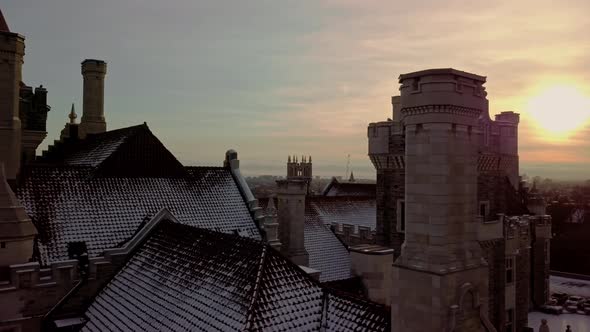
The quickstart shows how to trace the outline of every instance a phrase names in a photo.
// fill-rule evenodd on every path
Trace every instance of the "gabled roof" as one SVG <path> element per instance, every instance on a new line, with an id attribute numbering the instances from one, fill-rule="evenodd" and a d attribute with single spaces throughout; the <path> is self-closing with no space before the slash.
<path id="1" fill-rule="evenodd" d="M 68 139 L 63 142 L 59 142 L 42 156 L 38 159 L 39 163 L 69 166 L 86 166 L 96 168 L 96 174 L 108 176 L 124 176 L 128 177 L 137 176 L 182 176 L 184 172 L 182 164 L 173 156 L 153 134 L 145 123 L 143 124 L 96 134 L 90 134 L 84 139 Z"/>
<path id="2" fill-rule="evenodd" d="M 36 242 L 36 258 L 43 264 L 68 258 L 68 242 L 85 241 L 90 257 L 98 255 L 105 249 L 115 247 L 127 241 L 134 233 L 143 220 L 152 216 L 164 207 L 169 210 L 183 223 L 227 233 L 235 232 L 259 240 L 260 235 L 241 193 L 229 169 L 220 167 L 190 167 L 183 177 L 115 177 L 97 176 L 93 167 L 75 166 L 37 165 L 28 168 L 24 178 L 16 193 L 39 232 Z"/>
<path id="3" fill-rule="evenodd" d="M 339 240 L 330 227 L 314 216 L 306 212 L 304 228 L 304 244 L 309 256 L 309 266 L 314 269 L 321 271 L 320 278 L 320 282 L 328 282 L 347 279 L 352 277 L 351 257 L 345 245 Z"/>
<path id="4" fill-rule="evenodd" d="M 298 267 L 286 259 L 265 243 L 231 234 L 225 234 L 174 223 L 169 221 L 162 221 L 147 240 L 138 248 L 125 265 L 97 296 L 86 312 L 87 322 L 82 331 L 124 330 L 133 331 L 155 330 L 164 331 L 190 330 L 197 331 L 240 330 L 255 331 L 389 331 L 388 312 L 380 305 L 323 288 Z"/>
<path id="5" fill-rule="evenodd" d="M 331 197 L 336 196 L 342 196 L 369 197 L 376 198 L 376 183 L 343 182 L 339 182 L 336 178 L 332 178 L 332 179 L 324 189 L 322 195 Z"/>
<path id="6" fill-rule="evenodd" d="M 306 204 L 304 226 L 304 245 L 309 257 L 309 267 L 321 271 L 320 278 L 320 282 L 328 282 L 347 279 L 352 277 L 351 265 L 351 261 L 349 253 L 345 245 L 341 242 L 330 228 L 330 222 L 326 223 L 319 217 L 314 207 L 311 206 L 310 202 L 319 197 L 306 197 Z M 259 201 L 259 206 L 266 210 L 268 203 L 268 198 L 261 198 Z M 274 204 L 278 207 L 278 202 Z"/>

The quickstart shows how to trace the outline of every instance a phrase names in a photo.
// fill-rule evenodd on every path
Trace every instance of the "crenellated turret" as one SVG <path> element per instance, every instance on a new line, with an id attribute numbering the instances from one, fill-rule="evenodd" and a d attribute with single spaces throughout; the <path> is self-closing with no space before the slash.
<path id="1" fill-rule="evenodd" d="M 485 77 L 451 69 L 434 69 L 400 75 L 401 108 L 400 112 L 405 129 L 405 240 L 400 257 L 394 262 L 394 298 L 392 302 L 392 331 L 484 331 L 480 316 L 487 314 L 488 271 L 477 236 L 476 208 L 477 200 L 478 119 L 482 113 L 487 112 L 488 103 L 484 86 Z M 416 317 L 429 317 L 423 321 Z"/>

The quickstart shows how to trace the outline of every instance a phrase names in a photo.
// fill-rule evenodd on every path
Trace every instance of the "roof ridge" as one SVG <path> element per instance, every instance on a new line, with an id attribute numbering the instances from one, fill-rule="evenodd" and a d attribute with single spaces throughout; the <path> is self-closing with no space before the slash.
<path id="1" fill-rule="evenodd" d="M 189 165 L 187 166 L 183 165 L 184 168 L 191 169 L 227 169 L 226 167 L 220 166 L 207 166 Z"/>
<path id="2" fill-rule="evenodd" d="M 255 307 L 258 301 L 262 281 L 265 270 L 265 265 L 269 245 L 265 244 L 263 247 L 259 264 L 255 283 L 250 304 L 247 310 L 247 316 L 246 324 L 243 331 L 250 331 L 254 318 L 255 314 L 254 313 Z"/>

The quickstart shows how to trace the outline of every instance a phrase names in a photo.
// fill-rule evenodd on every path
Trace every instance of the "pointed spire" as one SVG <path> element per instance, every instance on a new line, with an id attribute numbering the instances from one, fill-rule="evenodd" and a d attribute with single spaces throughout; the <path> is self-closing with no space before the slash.
<path id="1" fill-rule="evenodd" d="M 288 159 L 288 163 L 291 163 L 291 157 L 289 154 Z"/>
<path id="2" fill-rule="evenodd" d="M 355 182 L 355 180 L 352 170 L 350 174 L 349 182 Z"/>
<path id="3" fill-rule="evenodd" d="M 311 163 L 312 162 L 312 158 L 310 154 L 309 159 L 309 163 Z"/>
<path id="4" fill-rule="evenodd" d="M 76 123 L 75 120 L 77 117 L 77 113 L 76 115 L 74 103 L 72 103 L 71 110 L 69 114 L 70 124 L 74 124 Z"/>
<path id="5" fill-rule="evenodd" d="M 10 32 L 10 30 L 4 17 L 0 8 L 0 32 Z"/>

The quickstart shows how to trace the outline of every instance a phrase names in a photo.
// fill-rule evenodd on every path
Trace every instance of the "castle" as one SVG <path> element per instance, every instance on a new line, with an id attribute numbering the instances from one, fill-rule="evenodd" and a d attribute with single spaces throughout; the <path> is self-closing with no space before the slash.
<path id="1" fill-rule="evenodd" d="M 376 185 L 332 181 L 321 195 L 306 194 L 305 181 L 292 175 L 293 162 L 288 160 L 288 179 L 278 182 L 279 229 L 289 225 L 290 233 L 304 232 L 306 239 L 318 231 L 307 226 L 309 219 L 318 218 L 332 229 L 349 251 L 351 275 L 361 278 L 364 296 L 391 306 L 392 331 L 520 331 L 527 326 L 529 311 L 545 304 L 549 296 L 549 243 L 551 236 L 551 218 L 545 214 L 545 203 L 520 185 L 518 170 L 518 113 L 503 112 L 490 119 L 484 77 L 452 69 L 433 69 L 401 75 L 399 81 L 401 95 L 392 97 L 393 115 L 388 121 L 370 124 L 368 128 L 369 156 L 377 171 Z M 332 260 L 338 259 L 334 251 L 324 251 L 321 255 Z M 384 298 L 379 294 L 392 292 L 392 298 Z M 394 262 L 391 271 L 387 267 L 387 259 Z M 300 231 L 292 231 L 299 224 Z"/>
<path id="2" fill-rule="evenodd" d="M 259 207 L 240 172 L 238 156 L 234 150 L 227 150 L 221 167 L 183 166 L 144 124 L 108 131 L 104 110 L 104 88 L 107 65 L 103 60 L 89 59 L 82 61 L 83 107 L 80 124 L 73 107 L 58 139 L 37 157 L 34 151 L 46 135 L 45 124 L 48 108 L 45 88 L 32 89 L 20 82 L 24 51 L 24 37 L 10 31 L 0 12 L 0 45 L 3 69 L 0 73 L 0 145 L 2 149 L 0 166 L 0 331 L 205 330 L 299 330 L 352 331 L 360 328 L 384 332 L 389 330 L 389 315 L 384 306 L 329 288 L 319 282 L 317 271 L 308 268 L 303 251 L 299 266 L 281 255 L 276 210 L 271 206 L 264 210 Z M 295 176 L 307 177 L 309 169 L 295 171 Z"/>
<path id="3" fill-rule="evenodd" d="M 71 330 L 98 331 L 108 329 L 141 330 L 188 330 L 449 331 L 519 331 L 526 326 L 528 309 L 547 301 L 550 218 L 544 215 L 544 202 L 537 200 L 526 201 L 518 191 L 517 114 L 509 112 L 490 120 L 483 77 L 451 69 L 428 70 L 400 76 L 401 96 L 393 98 L 393 119 L 369 125 L 369 155 L 378 172 L 374 195 L 366 195 L 367 186 L 351 194 L 334 182 L 319 198 L 309 191 L 312 174 L 312 157 L 288 158 L 287 179 L 278 182 L 277 198 L 258 203 L 241 175 L 236 151 L 227 150 L 222 167 L 183 166 L 144 124 L 108 131 L 104 110 L 104 87 L 107 65 L 103 60 L 87 59 L 82 62 L 83 106 L 80 124 L 73 108 L 59 138 L 39 157 L 34 152 L 46 136 L 47 89 L 27 87 L 21 80 L 25 38 L 10 31 L 0 11 L 0 150 L 0 325 L 0 331 Z M 365 299 L 349 293 L 356 287 Z"/>
<path id="4" fill-rule="evenodd" d="M 531 308 L 544 304 L 548 300 L 550 217 L 546 217 L 543 202 L 527 204 L 519 193 L 518 154 L 518 113 L 503 112 L 490 119 L 484 77 L 452 69 L 433 69 L 401 75 L 399 79 L 401 95 L 392 97 L 392 120 L 370 124 L 368 128 L 369 156 L 377 171 L 376 201 L 377 205 L 376 227 L 377 243 L 394 249 L 396 257 L 393 274 L 392 329 L 398 331 L 440 330 L 461 331 L 489 330 L 491 324 L 499 331 L 521 331 L 527 324 L 527 314 Z"/>

